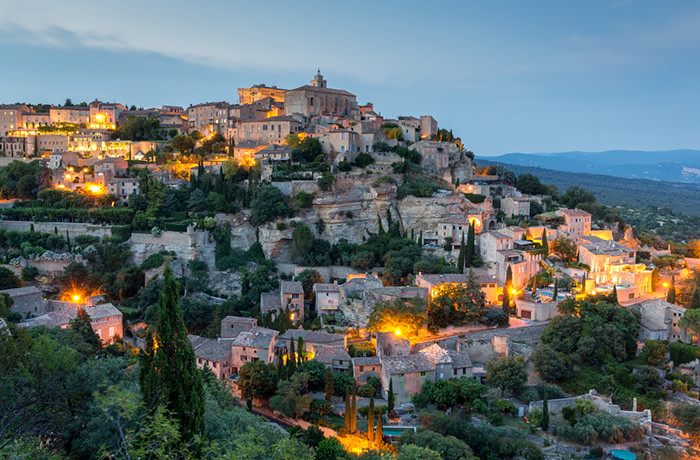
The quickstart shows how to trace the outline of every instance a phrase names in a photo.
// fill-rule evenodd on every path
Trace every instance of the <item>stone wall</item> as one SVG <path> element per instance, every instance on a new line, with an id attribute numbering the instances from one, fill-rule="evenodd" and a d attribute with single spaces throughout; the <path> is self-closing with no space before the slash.
<path id="1" fill-rule="evenodd" d="M 111 227 L 82 223 L 60 222 L 42 222 L 20 221 L 0 220 L 0 228 L 8 230 L 23 231 L 30 231 L 32 223 L 34 226 L 34 230 L 38 232 L 47 233 L 53 233 L 57 230 L 58 234 L 65 236 L 67 231 L 71 238 L 75 236 L 84 235 L 89 235 L 99 237 L 111 236 Z"/>
<path id="2" fill-rule="evenodd" d="M 178 257 L 187 260 L 196 258 L 199 254 L 198 246 L 214 244 L 210 239 L 208 231 L 194 231 L 191 226 L 187 232 L 181 232 L 163 231 L 160 236 L 155 236 L 149 233 L 133 233 L 128 241 L 130 247 L 132 252 L 132 257 L 135 264 L 140 264 L 149 256 L 157 253 L 161 251 L 174 251 Z"/>
<path id="3" fill-rule="evenodd" d="M 630 410 L 622 410 L 620 406 L 607 401 L 597 394 L 596 390 L 592 389 L 586 394 L 574 397 L 548 400 L 548 408 L 552 414 L 560 414 L 564 407 L 573 407 L 577 399 L 587 399 L 593 402 L 596 409 L 605 412 L 614 416 L 623 417 L 643 425 L 646 431 L 650 431 L 652 420 L 651 412 L 648 408 L 642 411 Z M 538 409 L 542 409 L 543 405 L 543 401 L 534 401 L 529 404 L 529 410 Z M 636 410 L 636 397 L 634 402 Z"/>

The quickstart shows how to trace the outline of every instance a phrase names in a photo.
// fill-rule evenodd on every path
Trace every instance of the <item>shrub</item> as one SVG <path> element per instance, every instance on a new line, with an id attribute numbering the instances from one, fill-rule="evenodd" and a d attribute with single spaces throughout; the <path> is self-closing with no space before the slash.
<path id="1" fill-rule="evenodd" d="M 287 226 L 285 222 L 281 221 L 282 222 L 278 222 L 276 225 L 277 230 L 281 231 L 286 230 Z"/>
<path id="2" fill-rule="evenodd" d="M 489 423 L 493 425 L 494 426 L 502 426 L 504 421 L 503 416 L 499 413 L 492 413 L 488 418 Z"/>
<path id="3" fill-rule="evenodd" d="M 695 359 L 699 356 L 700 349 L 698 347 L 691 345 L 687 345 L 680 343 L 671 343 L 669 347 L 670 349 L 670 357 L 673 362 L 675 366 L 693 361 Z"/>
<path id="4" fill-rule="evenodd" d="M 166 261 L 162 253 L 156 253 L 158 254 L 153 254 L 144 260 L 140 267 L 143 270 L 147 270 L 159 267 Z"/>
<path id="5" fill-rule="evenodd" d="M 465 197 L 471 202 L 475 204 L 479 204 L 484 202 L 486 198 L 486 196 L 485 195 L 469 193 L 464 193 Z"/>

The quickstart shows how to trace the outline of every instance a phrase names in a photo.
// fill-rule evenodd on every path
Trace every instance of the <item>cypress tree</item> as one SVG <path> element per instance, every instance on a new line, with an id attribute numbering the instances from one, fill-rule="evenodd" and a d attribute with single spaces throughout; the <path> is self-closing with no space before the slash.
<path id="1" fill-rule="evenodd" d="M 659 278 L 659 274 L 658 267 L 654 267 L 651 274 L 651 283 L 652 291 L 656 291 L 658 288 Z"/>
<path id="2" fill-rule="evenodd" d="M 613 288 L 610 298 L 611 302 L 615 303 L 616 305 L 618 302 L 618 298 L 617 294 L 616 285 L 614 285 Z"/>
<path id="3" fill-rule="evenodd" d="M 557 300 L 558 292 L 558 286 L 556 276 L 554 279 L 553 295 L 552 297 L 554 302 L 558 301 Z"/>
<path id="4" fill-rule="evenodd" d="M 414 241 L 415 241 L 415 239 L 414 228 L 411 228 L 411 240 Z"/>
<path id="5" fill-rule="evenodd" d="M 387 400 L 388 398 L 387 405 L 388 411 L 390 412 L 394 410 L 394 400 L 395 398 L 393 390 L 393 379 L 390 378 L 388 393 Z"/>
<path id="6" fill-rule="evenodd" d="M 58 235 L 56 234 L 58 234 L 58 230 L 56 226 L 54 228 L 54 234 Z"/>
<path id="7" fill-rule="evenodd" d="M 303 339 L 301 336 L 298 339 L 298 344 L 297 348 L 298 352 L 298 359 L 297 364 L 300 366 L 302 364 L 303 360 L 304 344 Z"/>
<path id="8" fill-rule="evenodd" d="M 293 375 L 296 371 L 296 363 L 297 357 L 296 359 L 295 344 L 294 338 L 290 338 L 290 347 L 289 354 L 287 362 L 288 370 L 288 376 Z"/>
<path id="9" fill-rule="evenodd" d="M 139 378 L 144 399 L 154 409 L 160 404 L 170 411 L 178 422 L 183 444 L 187 444 L 195 437 L 204 433 L 204 392 L 201 372 L 197 369 L 194 350 L 189 340 L 179 304 L 179 288 L 169 264 L 162 275 L 164 281 L 158 303 L 158 319 L 155 337 L 149 332 L 146 352 L 142 362 L 142 371 L 144 375 Z"/>
<path id="10" fill-rule="evenodd" d="M 465 259 L 465 240 L 464 233 L 462 233 L 461 240 L 460 249 L 457 262 L 457 267 L 459 271 L 459 273 L 463 273 L 464 271 Z"/>
<path id="11" fill-rule="evenodd" d="M 586 285 L 587 275 L 585 271 L 584 271 L 582 276 L 581 289 L 581 293 L 585 294 L 586 292 Z"/>
<path id="12" fill-rule="evenodd" d="M 385 232 L 381 218 L 379 214 L 378 215 L 378 220 L 379 234 L 384 234 Z"/>
<path id="13" fill-rule="evenodd" d="M 71 243 L 70 239 L 69 232 L 70 231 L 66 230 L 66 239 L 68 251 L 71 251 Z"/>
<path id="14" fill-rule="evenodd" d="M 696 309 L 700 308 L 700 287 L 696 287 L 696 288 L 693 294 L 690 306 L 690 309 Z"/>
<path id="15" fill-rule="evenodd" d="M 345 401 L 345 426 L 348 431 L 349 434 L 350 432 L 351 418 L 351 409 L 350 390 L 349 386 L 346 390 Z"/>
<path id="16" fill-rule="evenodd" d="M 418 243 L 422 248 L 423 244 L 423 233 L 421 229 L 419 236 L 419 239 Z"/>
<path id="17" fill-rule="evenodd" d="M 542 247 L 547 250 L 547 254 L 548 256 L 549 248 L 547 237 L 547 234 L 546 229 L 543 229 L 542 237 L 541 239 Z"/>
<path id="18" fill-rule="evenodd" d="M 374 420 L 375 416 L 374 411 L 374 397 L 370 395 L 370 400 L 368 412 L 368 430 L 367 439 L 371 441 L 374 439 Z"/>
<path id="19" fill-rule="evenodd" d="M 377 428 L 376 428 L 374 441 L 376 445 L 380 445 L 383 444 L 383 426 L 381 413 L 377 419 Z"/>
<path id="20" fill-rule="evenodd" d="M 345 402 L 345 412 L 344 416 L 345 426 L 348 431 L 349 432 L 351 420 L 350 415 L 351 406 L 350 405 L 350 389 L 346 387 Z"/>
<path id="21" fill-rule="evenodd" d="M 29 231 L 33 233 L 34 231 L 35 233 L 35 230 L 34 223 L 31 223 L 30 225 L 30 229 Z"/>
<path id="22" fill-rule="evenodd" d="M 470 267 L 473 266 L 475 257 L 475 230 L 474 226 L 470 223 L 468 231 L 465 254 L 465 264 Z"/>
<path id="23" fill-rule="evenodd" d="M 532 295 L 534 296 L 537 290 L 537 275 L 536 273 L 533 277 L 532 288 Z"/>
<path id="24" fill-rule="evenodd" d="M 332 398 L 334 390 L 334 379 L 332 370 L 330 368 L 326 370 L 325 377 L 325 383 L 324 388 L 325 394 L 325 398 L 329 403 L 332 402 Z"/>
<path id="25" fill-rule="evenodd" d="M 546 397 L 543 400 L 543 410 L 541 423 L 541 427 L 543 431 L 545 431 L 549 428 L 550 415 L 548 407 L 548 401 Z"/>
<path id="26" fill-rule="evenodd" d="M 355 433 L 356 431 L 357 414 L 356 397 L 356 387 L 357 386 L 353 385 L 352 394 L 351 408 L 350 421 L 350 433 Z"/>
<path id="27" fill-rule="evenodd" d="M 669 284 L 666 301 L 670 303 L 675 304 L 676 300 L 675 283 L 675 276 L 672 276 L 670 286 Z"/>
<path id="28" fill-rule="evenodd" d="M 510 314 L 510 291 L 506 284 L 506 287 L 504 287 L 503 293 L 502 310 L 508 317 Z"/>

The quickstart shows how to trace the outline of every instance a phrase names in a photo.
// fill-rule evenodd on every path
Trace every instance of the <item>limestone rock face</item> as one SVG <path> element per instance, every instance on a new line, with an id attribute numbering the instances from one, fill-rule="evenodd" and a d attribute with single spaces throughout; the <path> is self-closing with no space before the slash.
<path id="1" fill-rule="evenodd" d="M 466 213 L 473 205 L 461 194 L 453 194 L 443 197 L 435 197 L 421 198 L 409 196 L 399 202 L 398 206 L 402 227 L 410 233 L 411 229 L 414 229 L 416 235 L 421 230 L 425 231 L 429 230 L 434 231 L 439 220 L 452 216 Z"/>
<path id="2" fill-rule="evenodd" d="M 259 240 L 267 257 L 282 263 L 291 262 L 290 253 L 293 229 L 289 222 L 294 220 L 309 227 L 316 237 L 335 243 L 342 238 L 356 244 L 361 244 L 370 233 L 379 233 L 379 218 L 384 229 L 388 228 L 387 215 L 389 210 L 393 222 L 399 222 L 401 231 L 409 231 L 413 228 L 416 236 L 420 231 L 434 231 L 439 220 L 449 216 L 463 215 L 477 206 L 471 203 L 460 193 L 453 193 L 446 191 L 440 196 L 421 198 L 410 196 L 398 201 L 396 185 L 390 182 L 376 182 L 380 175 L 371 175 L 361 176 L 349 175 L 337 175 L 332 191 L 318 193 L 313 201 L 313 207 L 286 221 L 286 229 L 278 231 L 276 222 L 266 224 L 258 228 Z M 249 222 L 250 213 L 246 211 L 234 215 L 216 214 L 217 225 L 227 222 L 231 225 L 231 247 L 247 250 L 256 240 L 256 229 Z M 316 224 L 319 220 L 323 220 L 325 227 L 323 233 L 319 234 Z"/>

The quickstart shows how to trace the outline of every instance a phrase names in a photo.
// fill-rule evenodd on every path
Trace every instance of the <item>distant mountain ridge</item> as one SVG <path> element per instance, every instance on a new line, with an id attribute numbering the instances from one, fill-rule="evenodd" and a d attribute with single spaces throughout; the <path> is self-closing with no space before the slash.
<path id="1" fill-rule="evenodd" d="M 551 153 L 512 153 L 489 157 L 477 157 L 477 160 L 490 161 L 570 172 L 606 175 L 627 178 L 700 184 L 700 150 L 685 149 L 684 150 L 650 151 L 614 150 L 599 152 L 586 152 L 578 151 Z"/>

